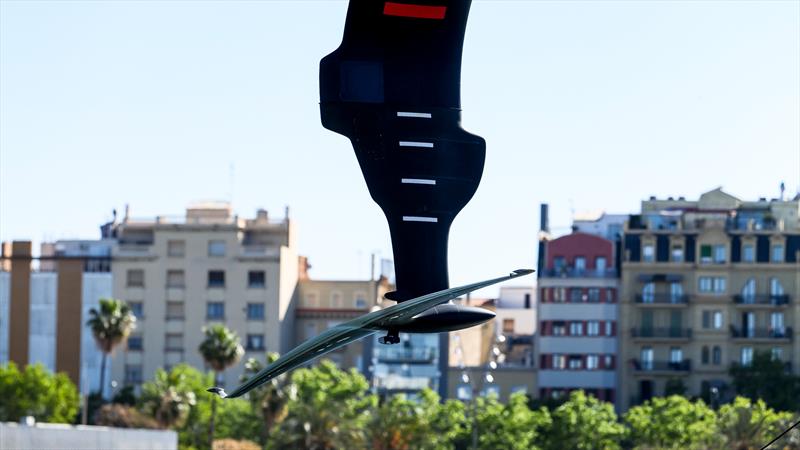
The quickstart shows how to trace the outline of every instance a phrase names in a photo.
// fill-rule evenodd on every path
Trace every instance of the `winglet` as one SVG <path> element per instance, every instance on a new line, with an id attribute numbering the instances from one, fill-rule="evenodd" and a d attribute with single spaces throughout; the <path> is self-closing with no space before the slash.
<path id="1" fill-rule="evenodd" d="M 226 398 L 227 396 L 223 388 L 219 387 L 214 387 L 207 389 L 207 392 L 210 392 L 215 394 L 222 398 Z"/>
<path id="2" fill-rule="evenodd" d="M 536 272 L 532 269 L 516 269 L 518 270 L 514 270 L 511 274 L 511 276 L 522 276 L 530 274 L 534 272 Z"/>

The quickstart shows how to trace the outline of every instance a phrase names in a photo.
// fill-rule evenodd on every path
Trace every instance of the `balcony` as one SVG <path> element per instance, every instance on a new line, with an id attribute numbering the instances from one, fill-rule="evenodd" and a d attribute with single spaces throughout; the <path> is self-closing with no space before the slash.
<path id="1" fill-rule="evenodd" d="M 249 259 L 272 258 L 276 258 L 280 256 L 280 250 L 278 246 L 270 245 L 266 245 L 246 244 L 241 247 L 239 258 Z"/>
<path id="2" fill-rule="evenodd" d="M 793 331 L 792 327 L 780 328 L 743 328 L 732 326 L 730 326 L 731 337 L 735 339 L 741 339 L 745 340 L 749 339 L 758 340 L 791 340 L 793 336 Z"/>
<path id="3" fill-rule="evenodd" d="M 384 348 L 382 346 L 377 349 L 377 358 L 380 363 L 391 364 L 429 364 L 433 362 L 434 358 L 434 351 L 430 348 L 403 348 L 399 349 L 389 348 Z"/>
<path id="4" fill-rule="evenodd" d="M 735 304 L 742 307 L 761 306 L 765 306 L 769 307 L 776 306 L 785 306 L 789 304 L 790 300 L 789 295 L 784 295 L 761 294 L 757 295 L 734 295 L 733 298 Z"/>
<path id="5" fill-rule="evenodd" d="M 675 362 L 669 361 L 645 361 L 634 359 L 632 362 L 634 371 L 643 373 L 662 372 L 670 373 L 681 372 L 689 372 L 691 369 L 691 360 L 687 359 Z"/>
<path id="6" fill-rule="evenodd" d="M 669 340 L 690 339 L 692 335 L 692 330 L 689 328 L 675 328 L 671 327 L 667 328 L 639 327 L 631 329 L 631 337 L 637 339 L 665 339 Z"/>
<path id="7" fill-rule="evenodd" d="M 644 295 L 638 294 L 635 298 L 635 303 L 642 306 L 652 305 L 655 306 L 687 306 L 689 299 L 689 295 L 659 294 Z"/>
<path id="8" fill-rule="evenodd" d="M 555 268 L 543 269 L 540 274 L 540 277 L 545 278 L 617 278 L 617 272 L 615 268 L 597 269 L 578 269 L 570 267 L 563 267 L 561 268 Z"/>

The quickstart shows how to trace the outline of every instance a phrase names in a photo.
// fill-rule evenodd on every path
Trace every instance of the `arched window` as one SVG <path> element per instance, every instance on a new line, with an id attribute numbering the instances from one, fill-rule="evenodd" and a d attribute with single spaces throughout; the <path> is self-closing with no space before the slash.
<path id="1" fill-rule="evenodd" d="M 751 278 L 746 281 L 743 287 L 741 293 L 743 299 L 743 303 L 751 304 L 755 302 L 756 290 L 756 282 L 755 278 Z"/>
<path id="2" fill-rule="evenodd" d="M 720 346 L 714 346 L 712 352 L 712 364 L 716 365 L 720 365 L 722 360 L 722 352 Z"/>
<path id="3" fill-rule="evenodd" d="M 702 364 L 708 364 L 709 362 L 709 354 L 710 354 L 708 346 L 703 346 L 701 352 L 701 360 Z"/>
<path id="4" fill-rule="evenodd" d="M 782 285 L 778 279 L 774 277 L 770 279 L 770 294 L 772 297 L 785 295 L 784 294 L 784 290 Z"/>
<path id="5" fill-rule="evenodd" d="M 655 284 L 651 282 L 645 284 L 642 290 L 642 297 L 643 303 L 653 303 L 655 296 Z"/>

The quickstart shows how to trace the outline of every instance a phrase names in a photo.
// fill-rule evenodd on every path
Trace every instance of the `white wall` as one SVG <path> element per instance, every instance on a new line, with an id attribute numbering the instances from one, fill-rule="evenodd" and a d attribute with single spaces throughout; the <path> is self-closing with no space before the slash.
<path id="1" fill-rule="evenodd" d="M 30 305 L 29 354 L 28 358 L 29 364 L 42 363 L 49 371 L 54 372 L 56 367 L 55 361 L 56 347 L 56 312 L 57 272 L 32 272 L 30 278 Z"/>
<path id="2" fill-rule="evenodd" d="M 34 426 L 24 426 L 13 423 L 0 423 L 0 448 L 4 449 L 25 450 L 49 449 L 54 450 L 66 449 L 103 450 L 177 450 L 178 437 L 175 431 L 128 429 L 91 426 L 74 426 L 58 424 L 49 424 L 41 423 Z"/>

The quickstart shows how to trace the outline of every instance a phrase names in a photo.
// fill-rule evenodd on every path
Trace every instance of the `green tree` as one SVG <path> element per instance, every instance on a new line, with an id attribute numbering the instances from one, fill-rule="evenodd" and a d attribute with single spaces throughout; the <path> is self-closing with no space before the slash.
<path id="1" fill-rule="evenodd" d="M 736 397 L 733 402 L 722 406 L 718 413 L 718 426 L 720 433 L 724 438 L 723 448 L 734 450 L 743 450 L 758 449 L 781 433 L 792 419 L 792 414 L 785 412 L 777 412 L 768 407 L 764 401 L 760 400 L 753 402 L 749 399 L 744 397 Z M 774 448 L 779 449 L 788 447 L 787 437 L 776 443 Z"/>
<path id="2" fill-rule="evenodd" d="M 143 384 L 140 400 L 140 409 L 154 419 L 163 428 L 171 428 L 182 424 L 186 418 L 192 406 L 196 405 L 196 395 L 184 381 L 185 375 L 177 371 L 168 372 L 158 368 L 153 379 Z"/>
<path id="3" fill-rule="evenodd" d="M 734 388 L 737 394 L 755 400 L 762 399 L 768 406 L 777 410 L 788 411 L 800 411 L 800 377 L 793 375 L 786 370 L 785 363 L 773 357 L 770 352 L 762 351 L 756 351 L 751 364 L 747 365 L 735 364 L 730 367 L 729 373 L 732 378 Z"/>
<path id="4" fill-rule="evenodd" d="M 287 409 L 288 395 L 286 387 L 288 380 L 288 376 L 283 374 L 256 388 L 245 395 L 250 402 L 253 410 L 260 415 L 262 422 L 261 438 L 260 442 L 265 443 L 270 432 L 274 425 L 285 417 Z M 245 370 L 241 381 L 245 381 L 250 377 L 256 374 L 264 368 L 264 364 L 254 358 L 249 358 L 245 364 Z M 267 365 L 278 359 L 279 355 L 277 353 L 271 352 L 266 355 L 266 359 Z"/>
<path id="5" fill-rule="evenodd" d="M 99 309 L 93 308 L 89 311 L 90 317 L 86 324 L 91 329 L 98 347 L 103 354 L 100 372 L 100 394 L 102 399 L 105 383 L 105 370 L 108 357 L 118 345 L 125 341 L 136 326 L 136 319 L 127 303 L 117 299 L 104 298 L 99 300 Z"/>
<path id="6" fill-rule="evenodd" d="M 244 350 L 236 333 L 221 324 L 217 324 L 203 329 L 205 337 L 198 349 L 207 365 L 211 367 L 214 374 L 214 378 L 216 381 L 216 374 L 223 372 L 224 370 L 238 362 L 244 354 Z M 214 395 L 211 401 L 211 414 L 209 422 L 209 447 L 213 443 L 214 437 L 214 423 L 218 400 Z"/>
<path id="7" fill-rule="evenodd" d="M 525 394 L 521 393 L 511 394 L 507 404 L 501 404 L 493 394 L 487 397 L 478 397 L 473 405 L 478 438 L 477 439 L 478 449 L 501 449 L 517 450 L 530 449 L 534 450 L 540 448 L 537 444 L 540 431 L 548 427 L 552 422 L 548 411 L 543 408 L 537 411 L 532 411 L 527 407 L 528 400 Z"/>
<path id="8" fill-rule="evenodd" d="M 311 450 L 344 449 L 367 448 L 365 428 L 372 410 L 378 404 L 374 395 L 367 395 L 368 384 L 365 378 L 354 369 L 346 372 L 339 369 L 330 361 L 324 360 L 318 367 L 299 369 L 292 372 L 287 416 L 281 423 L 274 427 L 269 437 L 267 449 L 301 448 Z"/>
<path id="9" fill-rule="evenodd" d="M 623 417 L 629 426 L 630 436 L 636 448 L 700 449 L 704 449 L 713 443 L 716 433 L 716 413 L 701 400 L 692 403 L 684 397 L 675 395 L 668 397 L 654 398 L 641 405 L 631 408 Z"/>
<path id="10" fill-rule="evenodd" d="M 587 396 L 581 389 L 570 393 L 569 399 L 564 403 L 551 412 L 552 423 L 545 434 L 545 447 L 554 450 L 567 448 L 587 450 L 618 449 L 625 434 L 625 427 L 619 423 L 612 404 L 600 401 L 591 396 Z"/>
<path id="11" fill-rule="evenodd" d="M 74 420 L 79 407 L 80 399 L 77 389 L 65 373 L 52 374 L 41 364 L 29 365 L 25 367 L 24 371 L 20 371 L 14 362 L 10 362 L 0 368 L 0 421 L 16 422 L 21 418 L 29 415 L 35 417 L 37 421 L 56 423 L 70 423 Z"/>

